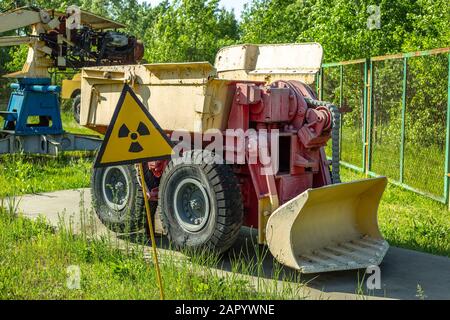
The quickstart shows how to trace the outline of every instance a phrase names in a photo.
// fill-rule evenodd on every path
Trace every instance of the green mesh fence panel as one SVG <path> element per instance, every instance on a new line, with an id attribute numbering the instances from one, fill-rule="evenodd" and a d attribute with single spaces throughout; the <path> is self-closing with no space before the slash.
<path id="1" fill-rule="evenodd" d="M 448 91 L 448 54 L 439 54 L 427 56 L 408 58 L 406 113 L 405 130 L 404 173 L 404 183 L 414 188 L 436 195 L 442 196 L 444 189 L 444 177 L 445 155 L 447 97 Z"/>
<path id="2" fill-rule="evenodd" d="M 334 104 L 339 105 L 340 89 L 340 67 L 328 67 L 323 69 L 323 100 L 334 103 Z"/>
<path id="3" fill-rule="evenodd" d="M 372 59 L 372 77 L 365 78 L 369 70 L 365 64 L 356 61 L 335 66 L 323 68 L 323 100 L 330 101 L 341 107 L 342 118 L 341 125 L 341 155 L 342 165 L 350 164 L 352 168 L 363 170 L 363 160 L 367 157 L 370 174 L 384 175 L 406 188 L 440 201 L 445 201 L 445 183 L 447 121 L 449 70 L 449 53 L 444 50 L 436 50 L 432 52 L 426 52 L 406 54 L 406 90 L 404 90 L 404 57 L 398 56 Z M 368 98 L 368 116 L 366 120 L 364 114 L 365 84 L 371 82 L 371 92 Z M 364 143 L 364 121 L 366 121 L 366 129 L 369 136 L 368 155 Z M 326 154 L 331 155 L 329 143 Z M 342 88 L 340 69 L 342 67 Z M 403 122 L 403 105 L 405 105 Z"/>
<path id="4" fill-rule="evenodd" d="M 363 154 L 362 155 L 363 145 L 364 97 L 364 63 L 357 64 L 345 65 L 343 67 L 343 76 L 342 103 L 341 110 L 343 111 L 341 120 L 342 124 L 341 135 L 341 160 L 342 160 L 352 165 L 362 168 Z"/>
<path id="5" fill-rule="evenodd" d="M 391 60 L 377 61 L 373 62 L 372 68 L 373 76 L 371 112 L 371 153 L 370 170 L 376 173 L 400 181 L 400 155 L 401 133 L 402 105 L 403 79 L 403 59 L 393 59 Z"/>
<path id="6" fill-rule="evenodd" d="M 340 92 L 340 66 L 336 67 L 328 67 L 323 69 L 323 101 L 331 102 L 339 106 Z M 327 157 L 331 157 L 332 152 L 331 147 L 332 143 L 330 139 L 327 144 L 325 150 Z"/>

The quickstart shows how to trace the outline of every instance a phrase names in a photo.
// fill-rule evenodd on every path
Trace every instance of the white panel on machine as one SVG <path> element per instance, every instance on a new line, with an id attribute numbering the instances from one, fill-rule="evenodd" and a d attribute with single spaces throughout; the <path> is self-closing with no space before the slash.
<path id="1" fill-rule="evenodd" d="M 323 49 L 321 45 L 317 43 L 306 43 L 302 44 L 286 44 L 264 45 L 254 45 L 250 44 L 227 47 L 220 50 L 216 57 L 215 66 L 218 72 L 226 72 L 243 70 L 251 74 L 282 74 L 305 73 L 314 73 L 318 72 L 321 66 L 323 55 Z"/>

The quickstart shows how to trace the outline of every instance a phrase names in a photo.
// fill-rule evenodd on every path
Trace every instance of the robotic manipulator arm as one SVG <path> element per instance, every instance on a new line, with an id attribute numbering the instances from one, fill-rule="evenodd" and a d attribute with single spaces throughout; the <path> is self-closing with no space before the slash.
<path id="1" fill-rule="evenodd" d="M 19 36 L 8 36 L 0 37 L 0 46 L 10 46 L 28 44 L 29 48 L 27 59 L 21 71 L 5 76 L 14 78 L 23 77 L 48 77 L 48 68 L 55 67 L 61 70 L 68 68 L 76 69 L 91 66 L 130 64 L 138 63 L 143 58 L 144 48 L 142 42 L 131 36 L 114 30 L 125 27 L 120 24 L 85 11 L 79 11 L 80 18 L 75 26 L 70 23 L 72 12 L 60 13 L 53 10 L 44 10 L 33 8 L 22 8 L 0 14 L 0 34 L 9 31 L 24 28 L 29 32 L 25 35 Z"/>

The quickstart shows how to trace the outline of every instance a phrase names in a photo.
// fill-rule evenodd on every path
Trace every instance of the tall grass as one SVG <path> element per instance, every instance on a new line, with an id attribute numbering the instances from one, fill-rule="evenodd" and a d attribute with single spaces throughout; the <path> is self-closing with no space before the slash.
<path id="1" fill-rule="evenodd" d="M 0 179 L 1 183 L 0 194 L 0 198 L 8 196 L 52 191 L 66 189 L 75 189 L 89 186 L 90 177 L 93 157 L 93 153 L 83 152 L 70 152 L 57 157 L 15 154 L 0 156 Z"/>
<path id="2" fill-rule="evenodd" d="M 134 243 L 120 240 L 109 232 L 98 237 L 90 211 L 81 211 L 80 232 L 75 233 L 74 221 L 62 219 L 57 228 L 49 226 L 42 217 L 33 221 L 25 218 L 19 214 L 0 207 L 0 299 L 159 299 L 159 292 L 155 279 L 155 269 L 144 239 Z M 223 275 L 217 267 L 220 263 L 220 256 L 207 252 L 189 252 L 189 259 L 177 253 L 168 251 L 162 256 L 161 269 L 166 299 L 268 299 L 293 297 L 293 290 L 271 286 L 264 287 L 255 284 L 252 280 L 241 275 L 232 273 Z M 80 289 L 72 289 L 67 286 L 70 265 L 80 269 Z M 249 261 L 245 267 L 249 269 L 253 262 Z M 244 261 L 238 261 L 238 265 L 244 265 Z"/>
<path id="3" fill-rule="evenodd" d="M 444 186 L 444 173 L 445 155 L 444 151 L 436 145 L 425 146 L 406 142 L 404 152 L 404 183 L 419 190 L 438 196 L 443 196 Z M 384 175 L 396 181 L 400 181 L 400 143 L 387 139 L 382 142 L 378 143 L 373 142 L 372 146 L 371 161 L 371 166 L 370 170 L 380 175 Z M 363 142 L 362 144 L 361 132 L 348 127 L 342 129 L 342 141 L 341 160 L 358 167 L 362 169 Z M 331 155 L 331 143 L 329 143 L 326 150 L 327 155 Z"/>
<path id="4" fill-rule="evenodd" d="M 94 156 L 93 152 L 86 152 L 78 151 L 76 152 L 67 152 L 56 157 L 49 156 L 27 155 L 18 154 L 10 155 L 0 155 L 0 181 L 2 181 L 0 191 L 0 198 L 13 195 L 18 195 L 59 190 L 81 188 L 89 186 L 92 163 Z M 73 133 L 88 134 L 94 134 L 96 133 L 79 125 L 74 121 L 69 102 L 66 102 L 63 109 L 67 109 L 61 113 L 65 131 Z"/>

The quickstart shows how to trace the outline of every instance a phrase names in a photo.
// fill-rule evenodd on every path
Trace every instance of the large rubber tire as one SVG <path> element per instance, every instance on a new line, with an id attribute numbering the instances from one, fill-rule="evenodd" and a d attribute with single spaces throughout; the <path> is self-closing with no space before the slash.
<path id="1" fill-rule="evenodd" d="M 239 185 L 231 167 L 227 165 L 210 163 L 212 161 L 198 160 L 199 159 L 210 159 L 210 153 L 202 150 L 196 150 L 185 153 L 183 158 L 173 159 L 167 166 L 161 178 L 159 189 L 159 203 L 157 212 L 160 216 L 162 223 L 170 241 L 176 248 L 207 249 L 222 253 L 229 249 L 237 238 L 243 222 L 243 204 Z M 206 193 L 209 203 L 209 214 L 199 222 L 197 226 L 188 225 L 192 227 L 204 226 L 199 230 L 187 230 L 177 212 L 186 212 L 191 209 L 179 210 L 178 199 L 184 199 L 180 190 L 189 180 L 196 191 L 188 191 L 189 195 Z M 187 203 L 191 200 L 186 197 Z"/>
<path id="2" fill-rule="evenodd" d="M 73 98 L 72 104 L 72 108 L 73 114 L 75 120 L 78 124 L 80 123 L 80 119 L 81 101 L 81 95 L 79 94 Z"/>
<path id="3" fill-rule="evenodd" d="M 104 225 L 114 232 L 123 233 L 132 233 L 141 231 L 147 227 L 147 222 L 143 195 L 137 168 L 132 164 L 127 166 L 121 166 L 102 168 L 94 168 L 91 177 L 91 186 L 92 202 L 97 215 Z M 127 186 L 125 201 L 121 202 L 114 198 L 114 192 L 110 193 L 111 185 L 105 184 L 105 174 L 111 174 L 112 169 L 123 176 L 126 182 Z M 144 169 L 144 172 L 148 190 L 158 186 L 159 182 L 148 169 Z M 152 214 L 152 219 L 154 223 L 154 215 L 156 211 L 157 201 L 150 201 L 150 210 Z"/>

